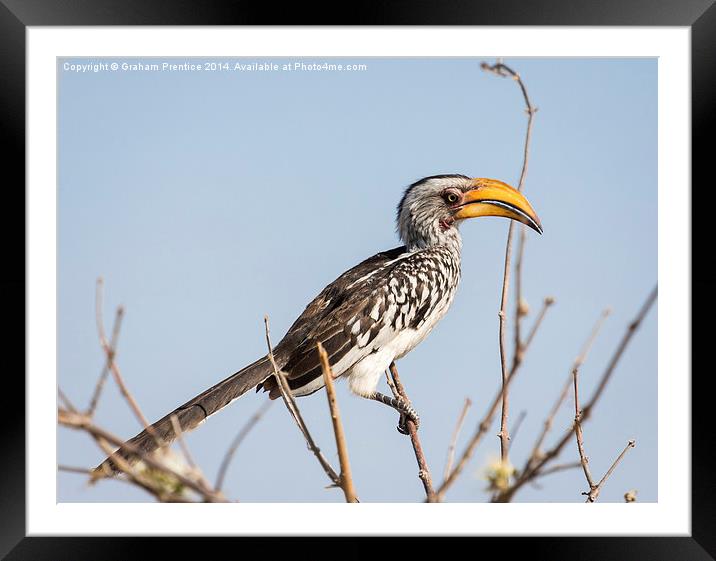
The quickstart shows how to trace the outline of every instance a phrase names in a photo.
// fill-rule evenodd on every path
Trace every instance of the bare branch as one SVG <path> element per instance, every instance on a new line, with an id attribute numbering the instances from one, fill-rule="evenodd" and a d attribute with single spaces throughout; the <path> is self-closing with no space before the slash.
<path id="1" fill-rule="evenodd" d="M 539 478 L 558 472 L 581 467 L 581 462 L 571 462 L 573 463 L 558 464 L 546 469 L 541 470 L 538 475 Z"/>
<path id="2" fill-rule="evenodd" d="M 112 334 L 109 345 L 111 359 L 104 362 L 102 370 L 98 379 L 86 413 L 91 417 L 93 416 L 98 404 L 99 399 L 110 371 L 109 366 L 110 362 L 115 359 L 121 325 L 124 313 L 124 308 L 120 305 L 117 309 L 113 326 Z M 102 315 L 103 285 L 103 280 L 101 277 L 97 279 L 95 303 L 96 311 L 95 310 L 97 328 L 101 339 L 105 339 Z"/>
<path id="3" fill-rule="evenodd" d="M 340 416 L 335 390 L 333 374 L 327 354 L 319 340 L 317 347 L 321 363 L 323 378 L 325 383 L 326 391 L 335 437 L 341 472 L 340 475 L 340 486 L 344 493 L 346 502 L 351 503 L 359 502 L 354 488 L 344 431 Z"/>
<path id="4" fill-rule="evenodd" d="M 520 234 L 515 264 L 515 307 L 514 326 L 514 345 L 513 364 L 522 360 L 522 350 L 523 344 L 521 332 L 522 319 L 528 315 L 529 308 L 524 298 L 522 290 L 522 268 L 526 239 L 525 226 L 520 227 Z"/>
<path id="5" fill-rule="evenodd" d="M 114 350 L 107 339 L 102 321 L 102 292 L 103 282 L 101 278 L 97 281 L 97 296 L 96 301 L 97 309 L 96 313 L 98 334 L 101 346 L 106 356 L 108 367 L 112 374 L 123 396 L 141 425 L 151 434 L 152 429 L 151 425 L 140 409 L 136 401 L 130 392 L 123 378 L 116 362 Z M 118 309 L 118 316 L 121 317 L 122 313 Z M 114 325 L 117 326 L 117 321 Z"/>
<path id="6" fill-rule="evenodd" d="M 182 474 L 159 461 L 130 442 L 126 442 L 114 435 L 92 423 L 89 416 L 59 409 L 58 414 L 58 421 L 60 425 L 70 428 L 86 432 L 94 438 L 107 455 L 111 457 L 120 470 L 138 484 L 157 496 L 161 500 L 166 500 L 166 495 L 157 490 L 156 486 L 149 483 L 147 478 L 137 471 L 135 467 L 130 466 L 110 445 L 121 446 L 131 453 L 138 456 L 145 465 L 161 472 L 168 474 L 185 486 L 195 491 L 208 502 L 228 502 L 221 494 L 203 485 L 201 481 L 196 481 Z M 98 478 L 97 471 L 93 470 L 93 480 Z"/>
<path id="7" fill-rule="evenodd" d="M 658 293 L 658 288 L 654 287 L 634 319 L 627 327 L 626 331 L 601 377 L 597 388 L 588 402 L 582 410 L 581 421 L 586 421 L 601 397 L 623 354 L 634 334 L 638 329 L 650 309 L 656 300 Z M 540 453 L 538 458 L 524 469 L 511 487 L 494 500 L 498 502 L 509 502 L 517 491 L 526 483 L 535 478 L 540 472 L 544 466 L 557 457 L 570 439 L 575 429 L 574 423 L 572 426 L 554 446 L 544 453 Z"/>
<path id="8" fill-rule="evenodd" d="M 583 420 L 588 418 L 596 402 L 601 396 L 626 348 L 651 307 L 656 300 L 658 295 L 658 289 L 656 285 L 645 302 L 634 320 L 628 325 L 627 330 L 604 373 L 596 390 L 588 404 L 584 407 Z"/>
<path id="9" fill-rule="evenodd" d="M 170 418 L 172 426 L 186 462 L 189 467 L 192 471 L 194 476 L 204 488 L 210 489 L 211 487 L 209 483 L 205 478 L 201 470 L 195 462 L 191 454 L 184 438 L 183 432 L 177 416 L 174 413 Z"/>
<path id="10" fill-rule="evenodd" d="M 505 349 L 505 334 L 507 330 L 507 297 L 510 284 L 510 263 L 512 251 L 512 231 L 514 224 L 510 222 L 510 229 L 507 236 L 507 248 L 505 252 L 505 266 L 504 279 L 502 283 L 502 296 L 499 315 L 500 319 L 500 365 L 502 373 L 502 414 L 500 418 L 500 431 L 498 435 L 500 438 L 500 455 L 503 464 L 509 463 L 510 432 L 507 426 L 507 420 L 509 412 L 510 402 L 509 393 L 507 389 L 507 379 L 509 375 L 507 371 L 507 352 Z"/>
<path id="11" fill-rule="evenodd" d="M 573 372 L 581 367 L 588 355 L 606 319 L 611 313 L 610 309 L 606 308 L 601 314 L 595 323 L 587 339 L 583 345 L 573 364 L 560 394 L 544 422 L 542 431 L 536 441 L 529 457 L 528 462 L 523 471 L 527 470 L 531 464 L 538 460 L 541 453 L 541 448 L 546 436 L 553 426 L 554 419 L 562 404 L 566 398 L 569 388 L 573 381 Z"/>
<path id="12" fill-rule="evenodd" d="M 77 413 L 78 411 L 71 401 L 69 399 L 65 393 L 58 387 L 58 396 L 68 410 L 74 413 Z"/>
<path id="13" fill-rule="evenodd" d="M 306 425 L 296 404 L 294 397 L 284 374 L 277 366 L 273 353 L 273 349 L 270 338 L 269 319 L 267 315 L 264 317 L 266 341 L 268 348 L 268 357 L 271 363 L 284 403 L 301 431 L 306 441 L 308 447 L 315 456 L 334 486 L 340 487 L 340 477 L 331 466 L 316 444 Z"/>
<path id="14" fill-rule="evenodd" d="M 534 337 L 540 327 L 548 309 L 555 303 L 555 297 L 545 297 L 543 301 L 543 305 L 534 324 L 522 346 L 522 355 L 524 355 L 524 353 L 531 344 Z M 520 360 L 515 364 L 513 364 L 513 370 L 515 370 L 520 364 L 523 357 L 524 356 L 520 356 Z"/>
<path id="15" fill-rule="evenodd" d="M 266 400 L 259 409 L 252 416 L 242 428 L 231 444 L 224 457 L 220 466 L 217 476 L 215 487 L 218 491 L 222 488 L 226 473 L 229 465 L 234 456 L 237 449 L 252 429 L 258 422 L 269 408 L 274 402 L 270 400 Z"/>
<path id="16" fill-rule="evenodd" d="M 500 439 L 501 458 L 502 464 L 508 464 L 509 444 L 508 416 L 509 410 L 509 394 L 507 384 L 508 377 L 509 377 L 507 365 L 506 346 L 506 312 L 509 288 L 511 255 L 512 238 L 514 223 L 510 223 L 505 255 L 503 284 L 500 309 L 499 314 L 499 343 L 502 385 L 501 400 L 502 404 L 501 413 L 500 431 L 498 435 Z"/>
<path id="17" fill-rule="evenodd" d="M 456 446 L 458 437 L 463 425 L 469 409 L 473 402 L 468 398 L 466 398 L 461 412 L 457 422 L 449 445 L 446 464 L 444 472 L 444 478 L 448 477 L 452 469 L 452 465 L 454 460 Z"/>
<path id="18" fill-rule="evenodd" d="M 171 423 L 182 452 L 187 463 L 191 468 L 197 469 L 196 463 L 195 463 L 184 438 L 182 429 L 177 417 L 176 414 L 172 414 L 170 418 Z"/>
<path id="19" fill-rule="evenodd" d="M 477 428 L 460 457 L 454 468 L 440 486 L 436 492 L 436 500 L 441 501 L 444 497 L 447 491 L 464 469 L 484 435 L 490 427 L 501 401 L 503 393 L 510 384 L 518 372 L 522 362 L 515 364 L 508 378 L 506 385 L 502 387 L 493 400 L 485 415 L 477 426 Z M 524 345 L 524 352 L 526 352 L 536 333 L 548 308 L 554 304 L 554 298 L 545 298 L 543 309 L 531 332 Z"/>
<path id="20" fill-rule="evenodd" d="M 596 501 L 603 486 L 606 481 L 611 475 L 628 451 L 635 446 L 635 440 L 631 439 L 626 446 L 599 482 L 590 491 L 587 495 L 587 499 L 586 502 L 591 503 Z"/>
<path id="21" fill-rule="evenodd" d="M 518 417 L 518 418 L 513 427 L 511 435 L 511 440 L 514 441 L 528 413 L 523 409 Z"/>
<path id="22" fill-rule="evenodd" d="M 498 434 L 500 438 L 501 458 L 503 464 L 508 464 L 509 444 L 508 414 L 509 410 L 509 393 L 507 385 L 509 376 L 507 364 L 506 349 L 506 318 L 509 289 L 512 240 L 515 223 L 510 221 L 506 246 L 504 268 L 504 274 L 499 315 L 499 341 L 501 365 L 502 393 L 502 406 L 500 430 Z M 532 104 L 520 75 L 500 61 L 492 66 L 484 62 L 480 65 L 483 70 L 491 72 L 503 77 L 509 76 L 517 82 L 522 92 L 528 116 L 524 147 L 522 168 L 517 189 L 521 191 L 523 189 L 529 161 L 529 153 L 534 114 L 536 113 L 536 109 Z M 522 351 L 519 326 L 521 301 L 518 300 L 517 305 L 515 335 L 515 362 L 521 359 L 520 355 Z M 521 271 L 524 241 L 520 245 L 517 269 Z M 521 282 L 518 280 L 518 297 L 521 297 Z"/>
<path id="23" fill-rule="evenodd" d="M 430 472 L 417 431 L 415 424 L 411 419 L 406 417 L 406 424 L 419 468 L 418 476 L 422 481 L 428 502 L 436 502 L 436 496 L 433 487 Z M 390 371 L 397 396 L 408 402 L 410 401 L 401 382 L 395 362 L 391 362 L 390 367 Z"/>
<path id="24" fill-rule="evenodd" d="M 579 407 L 578 376 L 579 367 L 575 366 L 572 373 L 573 377 L 575 412 L 574 422 L 575 432 L 580 462 L 589 486 L 590 492 L 596 487 L 589 468 L 588 459 L 584 450 L 583 433 L 581 425 L 581 411 Z"/>

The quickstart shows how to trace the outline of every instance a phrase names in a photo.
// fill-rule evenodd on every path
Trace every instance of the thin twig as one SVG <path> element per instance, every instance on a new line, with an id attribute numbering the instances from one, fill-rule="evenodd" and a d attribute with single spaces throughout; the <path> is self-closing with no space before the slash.
<path id="1" fill-rule="evenodd" d="M 85 428 L 85 430 L 92 437 L 103 452 L 111 459 L 118 470 L 126 476 L 128 482 L 134 484 L 143 489 L 155 497 L 159 502 L 185 502 L 176 491 L 167 491 L 161 488 L 156 479 L 148 477 L 131 465 L 112 447 L 110 442 L 104 438 L 98 433 L 90 428 Z M 90 477 L 90 483 L 93 483 L 103 475 L 108 475 L 104 471 L 100 471 L 99 468 L 95 468 Z M 102 470 L 106 469 L 103 463 Z"/>
<path id="2" fill-rule="evenodd" d="M 579 407 L 578 377 L 579 367 L 575 366 L 572 373 L 573 377 L 575 412 L 574 423 L 576 440 L 581 464 L 583 470 L 591 492 L 595 488 L 595 484 L 591 474 L 588 460 L 584 448 L 583 433 L 581 425 L 581 414 L 582 412 Z"/>
<path id="3" fill-rule="evenodd" d="M 601 377 L 597 388 L 586 405 L 582 409 L 581 422 L 586 421 L 602 395 L 629 343 L 657 298 L 658 294 L 658 288 L 654 287 L 634 319 L 627 327 L 625 334 L 618 345 Z M 495 499 L 496 502 L 509 502 L 519 489 L 538 475 L 544 466 L 558 456 L 564 447 L 570 441 L 576 425 L 572 424 L 570 428 L 557 443 L 549 450 L 540 454 L 538 459 L 522 471 L 512 486 Z"/>
<path id="4" fill-rule="evenodd" d="M 177 417 L 176 414 L 172 414 L 170 418 L 171 423 L 177 440 L 179 444 L 185 459 L 188 465 L 193 469 L 197 469 L 196 463 L 195 463 L 184 438 L 182 429 Z"/>
<path id="5" fill-rule="evenodd" d="M 554 297 L 545 297 L 543 301 L 543 305 L 532 328 L 529 333 L 522 346 L 522 355 L 524 355 L 525 350 L 529 347 L 543 320 L 549 307 L 553 305 L 556 301 Z M 513 372 L 518 367 L 521 362 L 522 356 L 519 362 L 513 365 Z"/>
<path id="6" fill-rule="evenodd" d="M 444 472 L 444 478 L 448 477 L 452 469 L 452 465 L 454 461 L 457 440 L 472 402 L 469 398 L 466 398 L 461 412 L 459 416 L 448 448 L 447 459 Z"/>
<path id="7" fill-rule="evenodd" d="M 519 415 L 517 420 L 514 425 L 511 434 L 511 440 L 513 443 L 527 415 L 527 412 L 524 410 L 522 410 Z"/>
<path id="8" fill-rule="evenodd" d="M 321 363 L 323 377 L 325 384 L 326 392 L 336 443 L 340 466 L 340 486 L 344 493 L 346 502 L 351 503 L 358 502 L 353 482 L 350 465 L 346 441 L 336 396 L 333 374 L 326 351 L 319 340 L 317 347 Z"/>
<path id="9" fill-rule="evenodd" d="M 500 440 L 501 460 L 504 465 L 508 464 L 509 442 L 508 416 L 509 410 L 509 392 L 507 386 L 509 376 L 507 364 L 506 337 L 506 317 L 509 291 L 512 239 L 515 223 L 510 221 L 505 253 L 504 274 L 499 315 L 499 338 L 502 390 L 502 406 L 500 430 L 498 434 Z M 510 77 L 517 82 L 521 90 L 524 100 L 528 117 L 524 146 L 523 161 L 517 191 L 522 191 L 528 167 L 530 145 L 534 115 L 537 109 L 532 105 L 525 86 L 519 74 L 499 60 L 494 66 L 483 62 L 480 67 L 486 71 L 492 72 L 503 77 Z M 519 329 L 516 325 L 515 362 L 522 359 L 518 356 L 522 353 Z M 520 250 L 518 267 L 521 271 L 522 250 Z M 517 301 L 517 306 L 518 324 L 521 302 Z M 521 285 L 517 284 L 520 292 L 521 292 Z"/>
<path id="10" fill-rule="evenodd" d="M 93 417 L 97 407 L 99 399 L 110 371 L 109 368 L 110 360 L 105 360 L 91 399 L 86 414 Z M 109 345 L 111 360 L 116 356 L 118 342 L 124 311 L 123 306 L 118 306 L 116 313 Z M 100 276 L 97 281 L 96 290 L 96 295 L 95 312 L 98 331 L 103 334 L 104 331 L 102 315 L 103 285 L 103 280 Z"/>
<path id="11" fill-rule="evenodd" d="M 406 424 L 419 468 L 418 476 L 422 481 L 428 502 L 435 502 L 436 498 L 435 492 L 433 488 L 430 471 L 424 454 L 415 423 L 406 416 Z M 400 397 L 407 402 L 410 402 L 400 379 L 397 368 L 394 362 L 390 362 L 390 371 L 395 388 L 396 393 L 396 397 Z"/>
<path id="12" fill-rule="evenodd" d="M 65 393 L 58 387 L 58 396 L 68 410 L 74 413 L 77 413 L 78 411 L 71 401 L 69 399 Z"/>
<path id="13" fill-rule="evenodd" d="M 628 441 L 626 446 L 599 482 L 590 491 L 587 495 L 587 499 L 586 502 L 591 503 L 596 501 L 603 486 L 606 481 L 611 475 L 628 451 L 635 446 L 635 440 L 632 439 Z"/>
<path id="14" fill-rule="evenodd" d="M 583 420 L 587 419 L 596 402 L 602 394 L 612 375 L 617 365 L 635 332 L 637 331 L 647 313 L 657 298 L 658 294 L 658 289 L 656 285 L 645 302 L 634 320 L 627 326 L 627 331 L 610 361 L 590 402 L 584 407 Z"/>
<path id="15" fill-rule="evenodd" d="M 234 456 L 237 449 L 252 429 L 262 417 L 274 401 L 270 400 L 266 400 L 262 405 L 251 417 L 242 428 L 233 441 L 227 451 L 223 459 L 218 472 L 215 487 L 218 492 L 222 488 L 226 473 L 229 465 Z"/>
<path id="16" fill-rule="evenodd" d="M 87 432 L 96 440 L 116 465 L 131 478 L 138 479 L 135 468 L 131 467 L 116 451 L 103 445 L 109 445 L 120 446 L 136 456 L 149 467 L 172 476 L 185 486 L 195 491 L 209 502 L 228 502 L 221 494 L 187 477 L 154 458 L 151 454 L 146 453 L 131 442 L 127 442 L 92 423 L 88 416 L 58 409 L 58 423 L 66 427 Z M 96 470 L 92 471 L 95 480 L 100 476 Z M 146 488 L 146 482 L 142 486 Z"/>
<path id="17" fill-rule="evenodd" d="M 526 229 L 523 224 L 520 230 L 520 234 L 515 262 L 515 296 L 514 337 L 514 345 L 513 364 L 522 360 L 523 344 L 521 333 L 522 319 L 528 315 L 528 307 L 522 292 L 522 268 L 524 253 L 524 249 L 526 242 Z"/>
<path id="18" fill-rule="evenodd" d="M 107 339 L 102 321 L 102 292 L 103 282 L 101 278 L 97 281 L 97 293 L 96 302 L 97 308 L 96 313 L 98 334 L 101 346 L 106 356 L 107 364 L 119 388 L 122 395 L 125 399 L 136 417 L 144 428 L 151 434 L 153 430 L 150 423 L 140 410 L 139 406 L 129 390 L 122 376 L 115 359 L 115 354 L 113 349 Z"/>
<path id="19" fill-rule="evenodd" d="M 193 474 L 203 487 L 210 488 L 210 484 L 205 478 L 203 473 L 194 460 L 187 445 L 180 423 L 175 413 L 170 418 L 175 435 L 183 454 L 185 460 L 189 467 L 193 470 Z"/>
<path id="20" fill-rule="evenodd" d="M 122 306 L 117 309 L 110 342 L 107 338 L 104 329 L 102 314 L 103 279 L 99 278 L 97 283 L 96 296 L 96 318 L 98 334 L 101 346 L 106 356 L 106 362 L 87 411 L 82 415 L 60 390 L 60 398 L 68 406 L 68 410 L 58 408 L 58 424 L 87 432 L 110 458 L 119 471 L 125 474 L 129 481 L 145 489 L 160 501 L 187 502 L 174 491 L 169 491 L 156 479 L 130 465 L 128 461 L 119 454 L 119 450 L 113 450 L 111 446 L 113 444 L 134 454 L 150 468 L 173 477 L 180 483 L 196 492 L 207 502 L 226 502 L 225 498 L 208 485 L 199 473 L 196 481 L 180 473 L 164 464 L 129 442 L 125 442 L 93 424 L 92 420 L 106 377 L 105 371 L 112 372 L 122 394 L 135 415 L 152 435 L 149 424 L 126 386 L 116 363 L 116 347 L 119 336 L 122 317 L 124 312 Z M 102 463 L 103 468 L 97 468 L 89 472 L 93 482 L 107 474 L 104 470 L 107 464 Z M 183 447 L 191 468 L 195 468 L 187 449 Z M 181 430 L 175 430 L 181 441 Z"/>
<path id="21" fill-rule="evenodd" d="M 530 465 L 539 459 L 542 445 L 548 433 L 552 428 L 556 415 L 567 396 L 570 386 L 573 382 L 573 372 L 581 367 L 585 361 L 606 319 L 611 313 L 610 308 L 605 308 L 595 323 L 589 335 L 571 367 L 569 374 L 555 403 L 549 413 L 543 424 L 543 429 L 534 444 L 526 465 L 523 471 L 526 471 Z"/>
<path id="22" fill-rule="evenodd" d="M 516 363 L 508 378 L 507 384 L 500 389 L 493 400 L 485 415 L 478 424 L 475 432 L 471 438 L 456 464 L 454 468 L 436 491 L 436 500 L 441 502 L 447 491 L 464 469 L 484 435 L 490 427 L 501 401 L 503 393 L 510 384 L 518 372 L 521 363 Z M 529 336 L 526 340 L 523 348 L 525 353 L 542 323 L 546 311 L 554 304 L 554 298 L 545 298 L 543 308 L 538 318 L 535 323 Z"/>
<path id="23" fill-rule="evenodd" d="M 514 223 L 511 222 L 509 228 L 505 256 L 503 284 L 501 298 L 501 302 L 499 314 L 499 343 L 502 387 L 501 398 L 502 405 L 501 410 L 500 432 L 497 434 L 500 439 L 501 461 L 505 466 L 508 462 L 509 444 L 508 413 L 509 413 L 509 394 L 507 384 L 509 375 L 507 366 L 506 345 L 506 312 L 509 288 L 511 255 L 512 238 Z"/>
<path id="24" fill-rule="evenodd" d="M 558 464 L 546 469 L 539 471 L 539 478 L 558 472 L 581 467 L 581 462 L 571 462 L 573 463 Z"/>
<path id="25" fill-rule="evenodd" d="M 266 341 L 268 348 L 268 357 L 272 366 L 284 402 L 291 415 L 302 433 L 309 449 L 316 457 L 319 463 L 331 481 L 334 486 L 340 487 L 340 477 L 331 466 L 316 444 L 306 425 L 296 404 L 294 397 L 284 374 L 277 366 L 273 353 L 273 349 L 270 338 L 269 319 L 267 315 L 264 317 Z"/>

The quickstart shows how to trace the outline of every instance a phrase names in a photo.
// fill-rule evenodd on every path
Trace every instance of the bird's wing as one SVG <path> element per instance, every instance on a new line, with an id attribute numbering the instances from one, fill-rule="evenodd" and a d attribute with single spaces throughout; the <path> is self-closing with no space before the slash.
<path id="1" fill-rule="evenodd" d="M 401 246 L 396 248 L 378 253 L 346 271 L 322 290 L 308 305 L 291 326 L 282 340 L 278 343 L 274 352 L 277 362 L 281 365 L 286 362 L 296 348 L 307 336 L 310 330 L 318 323 L 342 306 L 347 298 L 354 293 L 357 284 L 361 284 L 359 281 L 382 267 L 387 263 L 393 261 L 406 253 L 405 247 Z"/>
<path id="2" fill-rule="evenodd" d="M 328 353 L 331 364 L 336 364 L 350 352 L 355 353 L 353 364 L 371 351 L 367 348 L 371 343 L 376 343 L 383 326 L 392 324 L 386 313 L 396 310 L 394 305 L 389 311 L 391 303 L 391 292 L 387 289 L 391 274 L 402 260 L 409 255 L 403 246 L 388 251 L 379 253 L 347 271 L 325 288 L 307 307 L 276 348 L 275 355 L 280 356 L 279 365 L 286 374 L 290 387 L 294 389 L 304 386 L 322 374 L 316 343 L 320 341 Z M 263 385 L 266 390 L 274 389 L 275 385 L 269 381 Z M 279 395 L 276 387 L 271 397 Z"/>
<path id="3" fill-rule="evenodd" d="M 289 329 L 285 339 L 300 333 L 301 337 L 305 336 L 306 328 L 317 321 L 322 319 L 340 306 L 350 294 L 350 289 L 354 288 L 362 280 L 368 280 L 372 274 L 386 265 L 406 254 L 405 245 L 385 251 L 380 252 L 365 260 L 348 270 L 324 288 L 318 296 L 311 301 Z"/>

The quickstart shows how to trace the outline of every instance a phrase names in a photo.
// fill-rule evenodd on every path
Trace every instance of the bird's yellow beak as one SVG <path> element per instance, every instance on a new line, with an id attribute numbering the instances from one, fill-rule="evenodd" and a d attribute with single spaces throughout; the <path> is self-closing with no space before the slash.
<path id="1" fill-rule="evenodd" d="M 457 220 L 485 216 L 497 216 L 509 218 L 520 222 L 530 227 L 541 234 L 543 230 L 539 218 L 526 198 L 518 190 L 499 180 L 484 178 L 473 178 L 474 188 L 465 193 L 460 209 L 454 216 Z"/>

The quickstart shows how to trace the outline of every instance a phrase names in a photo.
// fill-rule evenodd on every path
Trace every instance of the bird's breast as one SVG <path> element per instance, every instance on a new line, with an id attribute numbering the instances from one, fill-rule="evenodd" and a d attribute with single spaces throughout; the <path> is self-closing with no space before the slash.
<path id="1" fill-rule="evenodd" d="M 435 326 L 446 314 L 454 298 L 460 278 L 459 262 L 448 256 L 438 254 L 416 262 L 407 275 L 408 281 L 401 283 L 391 283 L 393 300 L 397 307 L 394 322 L 396 336 L 393 342 L 396 360 L 409 352 L 425 339 Z"/>

